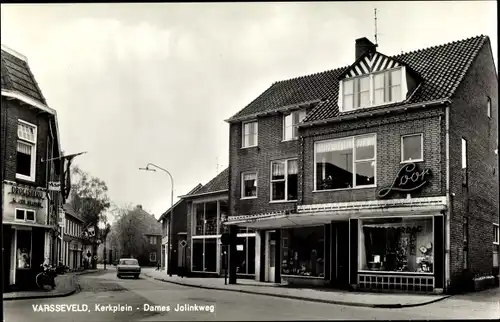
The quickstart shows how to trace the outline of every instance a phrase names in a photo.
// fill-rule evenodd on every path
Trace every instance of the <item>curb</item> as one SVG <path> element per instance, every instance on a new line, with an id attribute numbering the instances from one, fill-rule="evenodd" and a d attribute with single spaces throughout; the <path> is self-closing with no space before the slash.
<path id="1" fill-rule="evenodd" d="M 66 297 L 74 294 L 77 292 L 78 286 L 76 282 L 76 276 L 100 272 L 105 270 L 97 270 L 95 271 L 90 271 L 74 272 L 73 275 L 73 285 L 71 290 L 69 291 L 58 293 L 42 293 L 34 295 L 30 295 L 22 296 L 7 298 L 3 297 L 3 301 L 21 300 L 36 299 L 45 298 L 49 298 Z"/>
<path id="2" fill-rule="evenodd" d="M 145 273 L 144 275 L 155 280 L 184 286 L 200 288 L 205 289 L 236 292 L 250 294 L 292 299 L 297 300 L 313 302 L 348 306 L 391 309 L 421 306 L 431 304 L 448 298 L 453 295 L 444 296 L 444 297 L 425 302 L 412 304 L 402 304 L 398 303 L 394 304 L 373 304 L 354 302 L 337 301 L 333 300 L 319 299 L 291 295 L 260 292 L 245 290 L 232 289 L 217 287 L 190 284 L 174 281 L 167 280 L 160 278 L 151 276 Z"/>

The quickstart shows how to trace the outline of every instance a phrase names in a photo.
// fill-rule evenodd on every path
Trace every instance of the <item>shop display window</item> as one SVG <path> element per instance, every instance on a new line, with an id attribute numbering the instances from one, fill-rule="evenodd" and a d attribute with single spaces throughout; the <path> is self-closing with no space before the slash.
<path id="1" fill-rule="evenodd" d="M 393 218 L 369 219 L 361 220 L 360 243 L 360 266 L 361 270 L 396 272 L 406 272 L 429 273 L 433 272 L 434 257 L 433 240 L 433 217 L 426 218 Z"/>
<path id="2" fill-rule="evenodd" d="M 32 232 L 27 230 L 17 230 L 17 269 L 27 269 L 31 268 L 31 256 L 32 236 Z"/>
<path id="3" fill-rule="evenodd" d="M 324 277 L 324 226 L 318 226 L 316 227 L 307 227 L 287 229 L 282 229 L 282 275 L 288 275 L 308 276 L 317 277 Z"/>

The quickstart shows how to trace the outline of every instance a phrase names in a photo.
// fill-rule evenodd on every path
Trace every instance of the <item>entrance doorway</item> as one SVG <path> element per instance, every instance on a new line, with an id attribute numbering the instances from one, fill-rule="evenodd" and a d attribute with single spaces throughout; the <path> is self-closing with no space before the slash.
<path id="1" fill-rule="evenodd" d="M 265 239 L 266 241 L 266 252 L 265 250 L 266 258 L 266 274 L 265 274 L 267 282 L 275 282 L 276 270 L 276 248 L 277 244 L 276 237 L 276 231 L 267 231 Z"/>
<path id="2" fill-rule="evenodd" d="M 331 227 L 331 277 L 331 284 L 336 287 L 343 288 L 347 288 L 349 284 L 349 221 L 342 222 L 332 222 Z"/>

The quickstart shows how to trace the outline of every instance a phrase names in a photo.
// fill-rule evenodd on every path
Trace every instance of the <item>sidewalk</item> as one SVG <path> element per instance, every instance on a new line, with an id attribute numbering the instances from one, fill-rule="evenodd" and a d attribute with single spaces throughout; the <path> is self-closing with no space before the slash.
<path id="1" fill-rule="evenodd" d="M 238 279 L 236 285 L 224 285 L 224 278 L 183 278 L 174 275 L 170 278 L 165 271 L 157 271 L 153 269 L 143 269 L 144 275 L 157 280 L 182 285 L 201 288 L 245 293 L 278 297 L 307 301 L 341 305 L 356 306 L 378 308 L 393 308 L 412 307 L 424 305 L 436 302 L 450 297 L 450 295 L 429 295 L 396 293 L 372 293 L 352 292 L 328 289 L 298 288 L 289 288 L 281 284 L 266 283 L 245 279 Z"/>
<path id="2" fill-rule="evenodd" d="M 93 273 L 102 271 L 101 269 L 91 270 L 90 269 L 84 271 L 67 273 L 63 275 L 58 275 L 55 280 L 56 286 L 55 290 L 47 291 L 38 290 L 30 291 L 25 291 L 11 292 L 3 293 L 3 301 L 14 300 L 20 300 L 41 298 L 62 297 L 68 296 L 74 294 L 77 289 L 76 276 L 86 274 Z"/>

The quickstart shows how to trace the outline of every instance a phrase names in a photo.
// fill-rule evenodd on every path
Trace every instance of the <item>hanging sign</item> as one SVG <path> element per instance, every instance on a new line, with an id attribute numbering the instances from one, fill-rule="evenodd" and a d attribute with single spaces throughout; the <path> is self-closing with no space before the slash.
<path id="1" fill-rule="evenodd" d="M 428 182 L 428 177 L 432 175 L 431 170 L 427 169 L 420 171 L 415 163 L 410 163 L 403 166 L 398 173 L 390 187 L 383 188 L 379 190 L 378 195 L 380 198 L 384 198 L 396 191 L 401 192 L 412 192 L 417 190 L 425 186 Z"/>
<path id="2" fill-rule="evenodd" d="M 49 191 L 60 191 L 61 189 L 61 185 L 60 181 L 50 181 L 48 184 Z"/>

